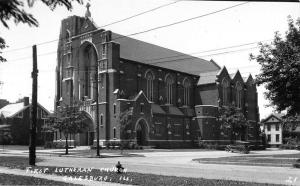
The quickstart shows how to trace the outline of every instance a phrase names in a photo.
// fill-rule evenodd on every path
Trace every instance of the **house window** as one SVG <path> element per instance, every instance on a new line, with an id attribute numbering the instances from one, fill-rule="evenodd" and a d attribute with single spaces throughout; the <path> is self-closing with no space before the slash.
<path id="1" fill-rule="evenodd" d="M 154 76 L 152 72 L 150 71 L 148 71 L 145 76 L 147 83 L 146 95 L 149 100 L 152 101 L 153 101 L 153 84 Z"/>
<path id="2" fill-rule="evenodd" d="M 267 131 L 271 131 L 271 125 L 269 123 L 267 126 Z"/>
<path id="3" fill-rule="evenodd" d="M 280 135 L 278 134 L 276 134 L 276 142 L 279 142 L 279 139 Z"/>
<path id="4" fill-rule="evenodd" d="M 116 128 L 114 126 L 113 131 L 113 138 L 116 139 Z"/>
<path id="5" fill-rule="evenodd" d="M 279 126 L 278 122 L 275 126 L 277 132 L 278 130 L 279 132 Z"/>
<path id="6" fill-rule="evenodd" d="M 229 99 L 228 101 L 229 89 L 229 82 L 225 79 L 223 79 L 222 84 L 222 91 L 223 105 L 228 105 Z"/>
<path id="7" fill-rule="evenodd" d="M 23 118 L 23 111 L 19 113 L 16 117 L 21 118 Z"/>
<path id="8" fill-rule="evenodd" d="M 267 142 L 271 142 L 271 135 L 269 133 L 267 136 Z"/>
<path id="9" fill-rule="evenodd" d="M 187 79 L 185 79 L 183 83 L 184 91 L 184 105 L 189 105 L 190 103 L 190 92 L 191 84 L 189 80 Z"/>
<path id="10" fill-rule="evenodd" d="M 236 106 L 239 108 L 243 107 L 242 106 L 242 86 L 239 81 L 238 83 L 237 81 L 236 88 Z"/>
<path id="11" fill-rule="evenodd" d="M 172 100 L 173 96 L 172 95 L 173 91 L 172 90 L 174 82 L 173 77 L 172 79 L 171 75 L 167 75 L 166 80 L 166 92 L 167 104 L 172 104 Z"/>

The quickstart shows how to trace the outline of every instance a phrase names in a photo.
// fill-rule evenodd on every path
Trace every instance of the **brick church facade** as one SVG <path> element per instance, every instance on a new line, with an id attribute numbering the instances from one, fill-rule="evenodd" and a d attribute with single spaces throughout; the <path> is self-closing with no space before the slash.
<path id="1" fill-rule="evenodd" d="M 79 145 L 92 145 L 96 139 L 96 95 L 98 91 L 99 108 L 100 144 L 104 145 L 108 143 L 129 142 L 144 146 L 146 145 L 171 148 L 180 147 L 190 147 L 200 141 L 213 144 L 226 143 L 230 141 L 227 135 L 222 137 L 218 120 L 218 107 L 232 103 L 240 108 L 252 125 L 246 129 L 245 134 L 241 139 L 253 142 L 259 141 L 259 118 L 257 102 L 257 92 L 251 76 L 245 78 L 238 72 L 230 76 L 225 67 L 221 68 L 213 61 L 208 61 L 117 34 L 111 31 L 99 29 L 92 20 L 88 11 L 86 17 L 71 16 L 62 21 L 58 50 L 56 76 L 56 108 L 62 104 L 70 105 L 78 101 L 82 102 L 81 110 L 85 111 L 89 119 L 85 121 L 89 128 L 86 132 L 73 136 Z M 98 73 L 98 90 L 95 89 L 97 83 L 95 73 Z"/>

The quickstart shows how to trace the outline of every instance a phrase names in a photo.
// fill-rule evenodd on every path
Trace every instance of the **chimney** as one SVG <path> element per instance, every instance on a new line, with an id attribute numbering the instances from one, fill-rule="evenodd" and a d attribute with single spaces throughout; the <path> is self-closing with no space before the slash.
<path id="1" fill-rule="evenodd" d="M 28 106 L 29 104 L 29 97 L 24 97 L 24 106 Z"/>

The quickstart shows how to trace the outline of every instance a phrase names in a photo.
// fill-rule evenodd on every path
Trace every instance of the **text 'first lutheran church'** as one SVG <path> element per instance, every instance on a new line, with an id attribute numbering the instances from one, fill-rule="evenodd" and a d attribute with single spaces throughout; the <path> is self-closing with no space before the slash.
<path id="1" fill-rule="evenodd" d="M 220 106 L 225 106 L 233 103 L 236 107 L 240 108 L 251 125 L 245 129 L 236 139 L 253 142 L 257 142 L 259 138 L 259 112 L 257 102 L 257 91 L 252 76 L 242 77 L 239 71 L 230 75 L 225 67 L 221 68 L 212 60 L 208 61 L 165 48 L 118 34 L 111 31 L 98 28 L 91 18 L 91 14 L 88 5 L 85 17 L 73 16 L 67 18 L 62 21 L 58 50 L 56 74 L 56 109 L 60 104 L 70 105 L 75 102 L 82 101 L 81 108 L 89 118 L 85 122 L 90 127 L 84 132 L 70 137 L 80 145 L 94 145 L 96 138 L 96 96 L 98 91 L 100 144 L 127 142 L 133 143 L 143 146 L 151 146 L 172 148 L 191 147 L 200 141 L 210 144 L 225 144 L 230 142 L 230 137 L 220 131 L 220 125 L 218 119 L 218 111 Z M 98 72 L 98 81 L 94 78 Z M 98 90 L 95 87 L 98 82 Z M 58 139 L 58 133 L 54 137 Z"/>

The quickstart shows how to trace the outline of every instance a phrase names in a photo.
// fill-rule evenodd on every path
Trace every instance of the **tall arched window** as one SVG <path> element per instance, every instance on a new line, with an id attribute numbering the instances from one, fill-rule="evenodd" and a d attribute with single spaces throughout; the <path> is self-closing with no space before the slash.
<path id="1" fill-rule="evenodd" d="M 236 106 L 239 108 L 241 108 L 242 104 L 242 86 L 240 82 L 237 82 L 236 85 Z"/>
<path id="2" fill-rule="evenodd" d="M 190 91 L 191 85 L 190 81 L 186 78 L 186 80 L 185 78 L 183 82 L 184 94 L 184 99 L 183 101 L 184 105 L 189 105 L 190 103 Z"/>
<path id="3" fill-rule="evenodd" d="M 149 72 L 146 72 L 145 79 L 146 77 L 147 85 L 146 94 L 147 98 L 151 101 L 153 101 L 153 84 L 154 76 L 152 72 L 151 71 L 147 71 Z"/>
<path id="4" fill-rule="evenodd" d="M 172 87 L 173 87 L 174 81 L 171 75 L 167 75 L 166 80 L 166 92 L 167 104 L 172 104 L 173 94 L 172 96 L 173 92 Z"/>
<path id="5" fill-rule="evenodd" d="M 225 79 L 223 79 L 222 84 L 222 93 L 223 105 L 228 105 L 229 99 L 228 101 L 229 89 L 229 82 Z"/>
<path id="6" fill-rule="evenodd" d="M 113 138 L 116 139 L 116 128 L 114 126 L 113 131 Z"/>

